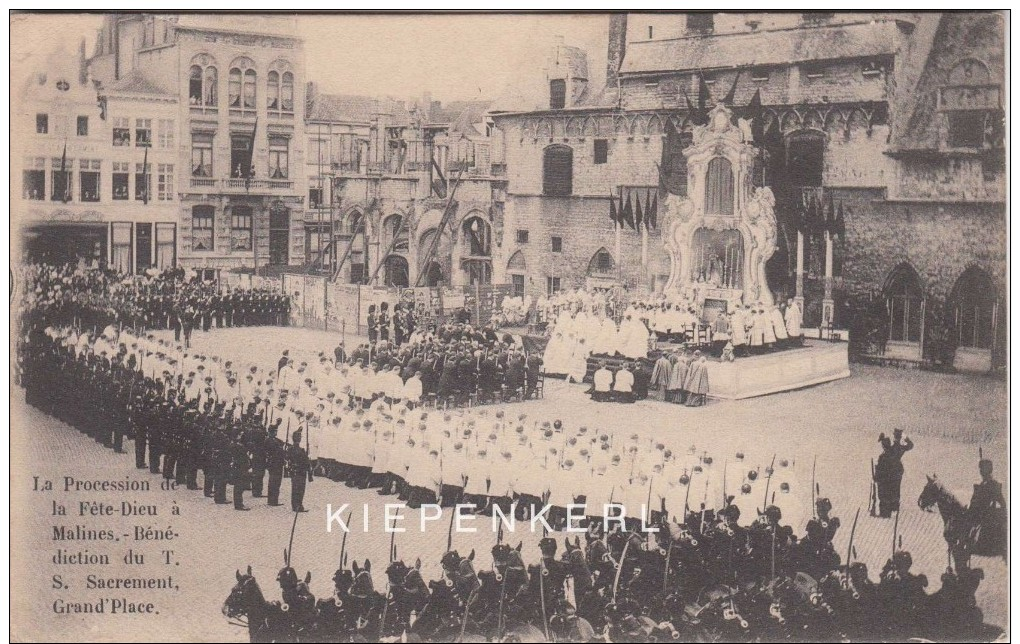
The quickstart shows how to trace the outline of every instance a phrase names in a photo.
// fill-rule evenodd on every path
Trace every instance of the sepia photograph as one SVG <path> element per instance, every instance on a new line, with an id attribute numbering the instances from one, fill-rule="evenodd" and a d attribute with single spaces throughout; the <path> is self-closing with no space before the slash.
<path id="1" fill-rule="evenodd" d="M 1009 642 L 1008 11 L 282 12 L 99 12 L 10 11 L 10 641 L 24 642 Z"/>

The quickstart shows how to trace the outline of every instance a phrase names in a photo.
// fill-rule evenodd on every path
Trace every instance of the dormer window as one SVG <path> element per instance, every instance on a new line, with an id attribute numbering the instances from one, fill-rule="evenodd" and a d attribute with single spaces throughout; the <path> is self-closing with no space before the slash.
<path id="1" fill-rule="evenodd" d="M 805 77 L 809 79 L 817 79 L 825 77 L 825 66 L 819 63 L 807 63 L 802 66 L 802 72 Z"/>

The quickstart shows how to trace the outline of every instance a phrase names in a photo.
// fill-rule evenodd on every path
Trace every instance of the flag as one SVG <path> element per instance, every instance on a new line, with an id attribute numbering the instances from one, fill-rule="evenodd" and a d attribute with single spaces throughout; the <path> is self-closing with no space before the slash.
<path id="1" fill-rule="evenodd" d="M 622 223 L 625 223 L 629 225 L 631 229 L 635 229 L 635 226 L 631 201 L 630 198 L 630 194 L 628 191 L 627 200 L 623 207 L 620 219 Z"/>
<path id="2" fill-rule="evenodd" d="M 246 159 L 248 167 L 243 169 L 243 174 L 245 181 L 245 187 L 246 193 L 250 188 L 251 180 L 254 174 L 254 166 L 253 159 L 256 136 L 258 117 L 256 117 L 251 135 L 249 141 L 249 149 Z"/>
<path id="3" fill-rule="evenodd" d="M 732 106 L 735 101 L 735 94 L 737 86 L 740 76 L 740 70 L 738 70 L 735 75 L 733 82 L 727 94 L 722 100 L 723 104 Z"/>
<path id="4" fill-rule="evenodd" d="M 696 111 L 692 120 L 696 125 L 706 125 L 708 122 L 708 112 L 707 105 L 711 97 L 706 80 L 703 73 L 699 69 L 699 84 L 698 103 Z"/>
<path id="5" fill-rule="evenodd" d="M 142 173 L 142 182 L 143 180 L 142 195 L 143 205 L 147 205 L 148 201 L 149 182 L 147 158 L 148 146 L 146 146 L 144 151 Z"/>
<path id="6" fill-rule="evenodd" d="M 65 204 L 70 200 L 70 184 L 69 177 L 66 170 L 67 160 L 67 144 L 65 139 L 61 160 L 60 171 L 64 184 L 64 193 L 62 199 Z"/>
<path id="7" fill-rule="evenodd" d="M 646 225 L 651 229 L 657 229 L 657 205 L 658 195 L 656 190 L 651 193 L 651 204 L 647 207 L 646 214 Z"/>
<path id="8" fill-rule="evenodd" d="M 445 199 L 447 195 L 445 178 L 434 157 L 434 155 L 431 160 L 432 177 L 431 184 L 432 193 L 440 197 Z"/>
<path id="9" fill-rule="evenodd" d="M 635 194 L 635 220 L 636 226 L 639 230 L 641 228 L 644 218 L 639 194 Z"/>
<path id="10" fill-rule="evenodd" d="M 751 99 L 747 107 L 747 116 L 751 121 L 751 132 L 753 140 L 753 144 L 758 147 L 764 147 L 764 127 L 761 96 L 760 88 L 758 89 Z"/>
<path id="11" fill-rule="evenodd" d="M 614 195 L 610 195 L 610 207 L 609 214 L 610 218 L 614 225 L 614 229 L 617 224 L 623 223 L 619 221 L 619 216 L 617 212 L 616 203 L 616 199 Z"/>

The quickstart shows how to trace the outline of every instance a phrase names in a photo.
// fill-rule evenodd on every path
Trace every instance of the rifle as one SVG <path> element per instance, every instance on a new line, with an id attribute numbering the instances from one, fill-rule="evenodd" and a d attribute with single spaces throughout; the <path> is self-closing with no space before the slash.
<path id="1" fill-rule="evenodd" d="M 849 574 L 851 563 L 851 559 L 853 552 L 853 542 L 860 512 L 860 508 L 858 506 L 852 526 L 849 541 L 846 562 L 846 568 L 847 574 Z"/>
<path id="2" fill-rule="evenodd" d="M 768 471 L 769 475 L 766 484 L 762 510 L 764 511 L 767 507 L 768 503 L 768 493 L 772 478 L 774 474 L 774 468 L 776 457 L 775 453 Z"/>
<path id="3" fill-rule="evenodd" d="M 817 455 L 815 455 L 812 468 L 812 517 L 817 519 L 817 505 L 816 498 L 818 490 L 818 485 L 816 481 L 816 475 Z"/>
<path id="4" fill-rule="evenodd" d="M 874 459 L 871 459 L 871 479 L 869 505 L 869 514 L 872 516 L 877 516 L 877 483 L 875 479 L 875 466 Z"/>

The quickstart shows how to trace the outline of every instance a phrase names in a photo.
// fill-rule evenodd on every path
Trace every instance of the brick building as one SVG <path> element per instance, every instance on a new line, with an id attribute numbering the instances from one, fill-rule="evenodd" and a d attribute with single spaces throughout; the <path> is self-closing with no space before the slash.
<path id="1" fill-rule="evenodd" d="M 392 286 L 490 284 L 494 278 L 492 258 L 501 242 L 503 173 L 501 138 L 493 136 L 491 121 L 484 115 L 490 101 L 462 101 L 445 105 L 426 96 L 409 104 L 395 99 L 321 93 L 313 82 L 308 85 L 306 99 L 308 208 L 305 217 L 307 267 L 336 275 L 343 282 Z M 456 191 L 447 225 L 438 242 L 434 240 L 445 210 L 446 196 Z"/>
<path id="2" fill-rule="evenodd" d="M 993 13 L 690 13 L 686 14 L 616 14 L 608 17 L 609 43 L 606 87 L 588 86 L 586 52 L 558 43 L 546 69 L 543 96 L 510 95 L 494 104 L 492 119 L 505 138 L 508 179 L 505 226 L 514 233 L 496 261 L 509 273 L 520 275 L 530 295 L 585 284 L 619 284 L 639 293 L 662 290 L 670 262 L 656 225 L 661 187 L 682 195 L 686 190 L 686 162 L 682 154 L 706 109 L 722 101 L 751 122 L 760 162 L 752 180 L 773 190 L 779 227 L 776 250 L 766 269 L 776 298 L 803 297 L 806 323 L 852 327 L 875 343 L 871 349 L 910 361 L 929 356 L 931 338 L 951 339 L 963 363 L 986 366 L 1005 333 L 1005 206 L 1001 97 L 1004 74 L 1004 16 Z M 643 215 L 644 225 L 616 227 L 610 216 L 613 202 Z"/>

